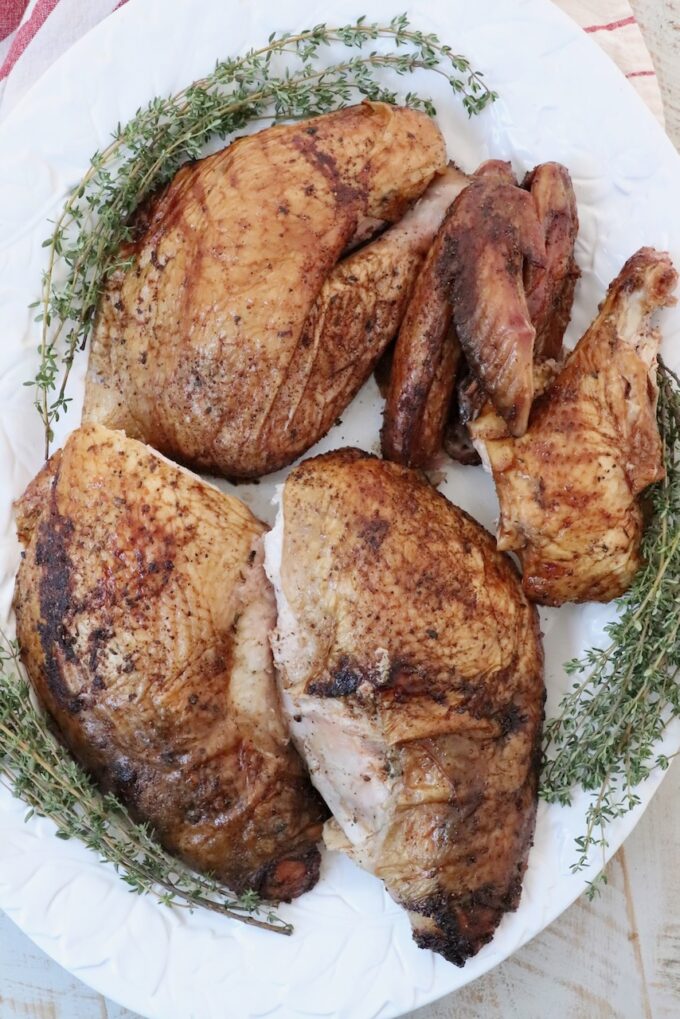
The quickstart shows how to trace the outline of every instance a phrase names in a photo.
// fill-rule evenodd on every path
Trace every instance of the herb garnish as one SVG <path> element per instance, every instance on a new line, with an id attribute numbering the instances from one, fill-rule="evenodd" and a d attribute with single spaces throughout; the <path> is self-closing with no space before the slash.
<path id="1" fill-rule="evenodd" d="M 27 821 L 33 814 L 48 817 L 57 825 L 57 837 L 66 840 L 76 838 L 114 867 L 133 892 L 140 894 L 151 892 L 164 904 L 194 909 L 201 907 L 254 926 L 282 934 L 292 934 L 292 925 L 283 921 L 251 891 L 236 899 L 215 879 L 189 870 L 163 850 L 147 825 L 133 823 L 121 803 L 112 795 L 103 795 L 53 736 L 44 717 L 33 706 L 29 684 L 23 674 L 17 643 L 8 641 L 3 635 L 0 639 L 0 781 L 29 806 Z"/>
<path id="2" fill-rule="evenodd" d="M 667 477 L 648 492 L 652 513 L 641 546 L 644 563 L 628 592 L 618 601 L 619 618 L 605 629 L 612 642 L 604 649 L 590 649 L 582 659 L 567 663 L 567 673 L 579 677 L 560 705 L 560 715 L 546 724 L 546 755 L 540 794 L 549 801 L 569 805 L 574 786 L 594 793 L 586 814 L 586 833 L 576 840 L 578 857 L 571 869 L 575 872 L 588 866 L 590 850 L 601 846 L 603 857 L 608 844 L 605 833 L 607 823 L 622 816 L 641 802 L 635 788 L 657 768 L 667 769 L 670 760 L 654 750 L 671 719 L 680 716 L 680 464 L 680 379 L 661 362 L 658 370 L 659 398 L 657 415 Z M 602 871 L 587 889 L 591 897 L 607 879 Z"/>
<path id="3" fill-rule="evenodd" d="M 53 426 L 66 411 L 70 398 L 66 395 L 69 376 L 76 351 L 84 347 L 92 327 L 99 299 L 111 274 L 129 264 L 118 251 L 131 237 L 131 216 L 155 189 L 169 181 L 184 162 L 201 157 L 205 144 L 215 137 L 225 137 L 259 119 L 293 119 L 326 113 L 361 98 L 396 104 L 398 96 L 379 82 L 374 72 L 387 69 L 403 76 L 423 67 L 445 77 L 470 115 L 477 114 L 496 98 L 466 57 L 456 54 L 433 34 L 413 30 L 404 14 L 384 26 L 367 23 L 364 16 L 352 24 L 337 28 L 320 25 L 296 34 L 271 35 L 266 46 L 218 63 L 210 75 L 169 98 L 156 98 L 114 133 L 110 146 L 92 156 L 90 168 L 72 191 L 44 244 L 49 250 L 37 320 L 42 322 L 39 371 L 28 384 L 36 387 L 36 404 L 45 428 L 45 458 L 49 455 Z M 328 67 L 317 63 L 324 49 L 336 42 L 358 52 Z M 401 101 L 432 115 L 436 112 L 431 101 L 410 92 Z M 365 51 L 368 44 L 383 39 L 395 49 Z M 58 268 L 66 266 L 65 280 L 57 282 Z M 277 70 L 274 58 L 284 58 Z"/>

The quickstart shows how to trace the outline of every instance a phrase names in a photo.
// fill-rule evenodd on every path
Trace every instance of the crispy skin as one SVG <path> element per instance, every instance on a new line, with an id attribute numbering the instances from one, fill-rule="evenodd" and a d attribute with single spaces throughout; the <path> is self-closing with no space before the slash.
<path id="1" fill-rule="evenodd" d="M 450 325 L 434 361 L 434 369 L 430 388 L 417 431 L 414 435 L 417 440 L 416 452 L 409 460 L 408 465 L 416 467 L 430 467 L 434 465 L 436 458 L 442 447 L 445 428 L 453 393 L 457 369 L 460 357 L 460 346 L 454 327 Z"/>
<path id="2" fill-rule="evenodd" d="M 455 461 L 464 465 L 477 465 L 481 464 L 481 459 L 475 448 L 467 426 L 461 419 L 459 409 L 454 397 L 450 414 L 446 424 L 443 440 L 443 447 L 446 453 Z"/>
<path id="3" fill-rule="evenodd" d="M 252 887 L 271 898 L 290 899 L 316 883 L 319 866 L 317 843 L 326 813 L 290 743 L 278 701 L 267 635 L 275 620 L 275 600 L 262 568 L 262 526 L 244 505 L 163 460 L 143 445 L 97 425 L 76 431 L 32 483 L 18 505 L 18 530 L 26 549 L 17 578 L 14 605 L 23 660 L 36 691 L 72 753 L 105 790 L 116 793 L 136 818 L 150 821 L 163 845 L 197 869 L 214 873 L 237 892 Z"/>
<path id="4" fill-rule="evenodd" d="M 536 333 L 533 352 L 534 364 L 561 356 L 563 337 L 571 315 L 575 285 L 581 273 L 574 259 L 574 248 L 578 227 L 578 216 L 575 197 L 569 173 L 561 164 L 552 162 L 539 165 L 525 177 L 522 187 L 530 191 L 545 244 L 545 263 L 530 260 L 525 264 L 523 284 L 526 296 L 527 312 Z M 468 431 L 467 422 L 477 416 L 487 399 L 478 377 L 471 376 L 463 357 L 458 370 L 457 398 L 452 401 L 452 410 L 445 432 L 445 448 L 453 458 L 464 463 L 478 463 Z M 515 183 L 508 165 L 491 161 L 478 169 L 476 176 L 494 175 L 508 184 Z M 470 400 L 470 377 L 476 397 Z"/>
<path id="5" fill-rule="evenodd" d="M 451 307 L 449 299 L 450 278 L 448 261 L 447 232 L 441 227 L 417 277 L 395 347 L 385 408 L 382 435 L 382 450 L 385 458 L 410 466 L 428 466 L 440 448 L 460 350 L 451 322 Z M 453 186 L 450 202 L 469 184 L 470 178 L 451 165 L 448 170 Z"/>
<path id="6" fill-rule="evenodd" d="M 266 567 L 277 588 L 278 624 L 273 646 L 292 734 L 335 818 L 323 831 L 327 846 L 346 850 L 358 863 L 383 879 L 390 894 L 410 911 L 416 941 L 460 965 L 489 941 L 504 912 L 516 908 L 533 833 L 543 704 L 542 651 L 536 612 L 525 598 L 510 560 L 496 552 L 492 536 L 435 491 L 420 474 L 353 449 L 307 460 L 290 474 L 283 491 L 283 513 L 266 542 Z"/>
<path id="7" fill-rule="evenodd" d="M 453 394 L 457 369 L 461 359 L 460 345 L 452 320 L 451 291 L 453 266 L 451 260 L 451 231 L 448 220 L 454 213 L 453 207 L 441 226 L 417 279 L 396 344 L 389 378 L 382 434 L 382 453 L 387 459 L 413 467 L 430 467 L 442 445 Z M 458 194 L 475 178 L 514 186 L 516 182 L 509 163 L 490 159 L 481 165 L 472 179 L 450 164 L 449 172 L 458 176 Z"/>
<path id="8" fill-rule="evenodd" d="M 403 318 L 414 281 L 448 207 L 458 193 L 460 174 L 448 169 L 437 176 L 413 209 L 377 239 L 341 261 L 329 275 L 303 328 L 295 362 L 289 369 L 285 387 L 279 389 L 261 433 L 260 442 L 266 453 L 266 470 L 271 471 L 283 466 L 308 448 L 311 433 L 317 438 L 324 435 L 370 374 L 384 350 L 393 339 Z"/>
<path id="9" fill-rule="evenodd" d="M 490 407 L 470 426 L 474 439 L 484 448 L 494 476 L 501 510 L 498 534 L 498 548 L 517 551 L 522 561 L 524 590 L 532 600 L 556 606 L 569 601 L 608 601 L 626 592 L 640 564 L 639 548 L 643 525 L 639 494 L 665 474 L 655 412 L 657 395 L 655 372 L 659 333 L 648 324 L 653 311 L 671 303 L 677 276 L 668 255 L 644 247 L 628 260 L 608 291 L 598 315 L 546 392 L 536 401 L 526 435 L 513 440 Z"/>
<path id="10" fill-rule="evenodd" d="M 450 305 L 441 305 L 443 315 L 418 334 L 405 352 L 398 339 L 387 393 L 383 427 L 381 433 L 383 457 L 410 467 L 426 468 L 431 466 L 441 448 L 460 357 L 460 345 L 450 319 Z M 429 340 L 435 340 L 431 352 Z"/>
<path id="11" fill-rule="evenodd" d="M 581 272 L 574 258 L 574 247 L 579 225 L 575 194 L 568 170 L 559 163 L 549 162 L 537 166 L 526 176 L 522 186 L 530 191 L 545 239 L 546 257 L 545 267 L 529 263 L 525 277 L 525 286 L 529 313 L 536 332 L 534 357 L 539 360 L 545 358 L 554 359 L 560 356 L 564 334 L 570 319 L 575 287 Z"/>
<path id="12" fill-rule="evenodd" d="M 465 423 L 465 431 L 470 445 L 476 456 L 475 463 L 480 463 L 481 459 L 475 448 L 475 442 L 481 447 L 490 439 L 505 439 L 509 436 L 507 424 L 497 412 L 476 379 L 468 371 L 457 380 L 456 391 L 461 422 Z M 550 388 L 564 365 L 563 361 L 544 359 L 533 364 L 533 385 L 535 401 Z"/>
<path id="13" fill-rule="evenodd" d="M 524 292 L 524 277 L 528 274 L 533 281 L 536 313 L 541 315 L 541 327 L 547 330 L 548 301 L 553 296 L 546 264 L 545 241 L 538 215 L 540 209 L 545 224 L 553 224 L 547 208 L 551 197 L 544 174 L 537 174 L 535 199 L 519 189 L 509 163 L 491 159 L 479 167 L 472 179 L 461 175 L 461 194 L 450 208 L 418 277 L 395 348 L 382 435 L 383 455 L 396 462 L 418 467 L 429 466 L 442 444 L 462 349 L 479 383 L 488 393 L 514 433 L 521 434 L 525 427 L 533 396 L 532 367 L 535 332 Z M 470 462 L 463 439 L 464 423 L 457 420 L 449 424 L 448 446 L 454 454 Z"/>
<path id="14" fill-rule="evenodd" d="M 442 228 L 446 231 L 454 326 L 468 363 L 514 435 L 521 435 L 525 431 L 533 396 L 532 371 L 535 330 L 532 325 L 524 291 L 523 276 L 526 264 L 545 265 L 545 243 L 531 195 L 494 174 L 483 174 L 461 193 Z"/>
<path id="15" fill-rule="evenodd" d="M 498 183 L 503 183 L 513 186 L 518 184 L 510 163 L 507 161 L 492 159 L 481 164 L 475 172 L 474 177 L 478 179 L 494 180 Z"/>
<path id="16" fill-rule="evenodd" d="M 368 221 L 390 222 L 399 218 L 445 164 L 444 139 L 430 118 L 416 111 L 377 103 L 366 103 L 307 121 L 267 129 L 182 169 L 143 217 L 140 235 L 132 250 L 134 267 L 114 274 L 103 296 L 93 339 L 86 389 L 84 419 L 123 429 L 183 463 L 228 476 L 255 477 L 290 460 L 320 437 L 317 409 L 325 379 L 308 375 L 308 393 L 317 390 L 308 422 L 304 415 L 305 401 L 296 409 L 299 383 L 309 359 L 302 331 L 331 270 Z M 298 415 L 288 451 L 285 436 L 278 436 L 276 457 L 269 455 L 267 423 L 275 403 L 282 419 L 287 406 Z"/>

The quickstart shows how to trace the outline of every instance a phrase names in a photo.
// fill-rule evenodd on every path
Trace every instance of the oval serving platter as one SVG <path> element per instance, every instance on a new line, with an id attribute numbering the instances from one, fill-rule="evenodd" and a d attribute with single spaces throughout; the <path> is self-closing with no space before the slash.
<path id="1" fill-rule="evenodd" d="M 543 929 L 580 895 L 603 861 L 595 858 L 590 870 L 571 874 L 575 837 L 582 834 L 587 798 L 579 793 L 570 808 L 540 804 L 535 838 L 519 911 L 504 918 L 493 941 L 461 970 L 413 944 L 406 915 L 386 896 L 381 884 L 335 853 L 325 853 L 318 887 L 279 912 L 296 926 L 294 936 L 282 939 L 199 910 L 192 914 L 131 895 L 115 873 L 78 843 L 56 840 L 52 823 L 40 818 L 24 823 L 25 807 L 0 786 L 0 906 L 50 956 L 95 989 L 143 1015 L 160 1019 L 326 1016 L 387 1019 L 434 1000 L 487 972 Z M 363 13 L 372 21 L 386 21 L 403 9 L 393 0 L 336 4 L 301 0 L 213 0 L 198 7 L 189 0 L 133 0 L 72 47 L 40 80 L 0 127 L 0 618 L 8 616 L 19 553 L 11 505 L 42 463 L 42 430 L 25 382 L 36 373 L 36 331 L 28 305 L 37 296 L 46 253 L 41 244 L 68 188 L 81 176 L 93 151 L 106 145 L 112 129 L 155 95 L 172 93 L 211 69 L 217 59 L 244 51 L 275 32 L 349 21 Z M 608 284 L 628 256 L 644 243 L 668 250 L 680 265 L 680 207 L 677 202 L 680 157 L 623 77 L 585 34 L 545 0 L 490 0 L 477 5 L 460 0 L 425 0 L 408 5 L 413 26 L 433 31 L 483 70 L 501 98 L 481 116 L 469 120 L 442 80 L 422 72 L 397 84 L 433 97 L 450 156 L 468 171 L 490 156 L 511 159 L 518 173 L 542 160 L 561 160 L 572 172 L 582 222 L 576 256 L 583 270 L 566 343 L 571 346 L 588 325 Z M 562 664 L 601 640 L 613 607 L 590 605 L 541 611 L 546 650 L 547 716 L 570 685 Z M 371 379 L 331 432 L 311 453 L 349 444 L 376 452 L 382 403 Z M 450 465 L 439 488 L 492 530 L 498 509 L 491 481 L 480 469 Z M 608 856 L 612 855 L 639 819 L 663 776 L 658 772 L 640 788 L 641 806 L 610 826 Z M 255 485 L 239 485 L 237 493 L 262 518 L 271 520 L 273 491 L 286 475 L 282 471 Z M 87 353 L 74 366 L 71 409 L 58 428 L 57 445 L 79 421 Z M 680 368 L 680 308 L 664 313 L 664 356 L 673 369 Z M 680 725 L 673 725 L 660 749 L 669 754 L 680 747 Z"/>

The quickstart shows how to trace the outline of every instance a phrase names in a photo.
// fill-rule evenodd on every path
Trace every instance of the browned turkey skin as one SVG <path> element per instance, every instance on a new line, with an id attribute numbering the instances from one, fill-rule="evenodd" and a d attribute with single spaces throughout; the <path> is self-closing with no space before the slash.
<path id="1" fill-rule="evenodd" d="M 410 466 L 428 466 L 440 447 L 461 348 L 453 328 L 449 291 L 450 282 L 446 228 L 442 226 L 437 233 L 415 282 L 395 348 L 389 378 L 382 433 L 383 455 L 388 459 Z M 459 192 L 469 184 L 470 178 L 453 168 L 450 172 L 458 174 Z"/>
<path id="2" fill-rule="evenodd" d="M 522 187 L 530 191 L 544 239 L 546 254 L 545 265 L 529 262 L 524 266 L 523 281 L 529 315 L 536 332 L 533 355 L 534 364 L 533 379 L 534 388 L 542 363 L 561 358 L 563 338 L 570 319 L 575 287 L 580 273 L 573 254 L 579 225 L 575 194 L 569 173 L 561 164 L 550 162 L 539 165 L 525 177 Z M 453 458 L 463 463 L 479 463 L 479 457 L 474 449 L 467 425 L 479 415 L 488 397 L 480 378 L 472 371 L 463 356 L 460 363 L 453 401 L 445 434 L 445 448 Z M 537 394 L 535 387 L 532 400 Z"/>
<path id="3" fill-rule="evenodd" d="M 487 458 L 495 480 L 500 506 L 498 548 L 517 551 L 522 563 L 524 589 L 532 600 L 555 606 L 571 601 L 608 601 L 626 592 L 640 564 L 640 543 L 644 526 L 639 494 L 664 475 L 661 445 L 656 419 L 656 357 L 661 335 L 649 322 L 655 311 L 671 303 L 678 276 L 667 254 L 643 247 L 628 260 L 611 286 L 595 320 L 566 361 L 564 368 L 536 401 L 526 434 L 516 439 L 508 435 L 507 428 L 489 404 L 471 427 L 472 436 Z"/>
<path id="4" fill-rule="evenodd" d="M 266 451 L 267 470 L 273 470 L 301 454 L 310 446 L 310 433 L 317 438 L 324 435 L 370 374 L 384 350 L 393 339 L 403 318 L 416 276 L 447 209 L 464 184 L 465 179 L 454 167 L 449 167 L 437 175 L 417 204 L 377 239 L 342 260 L 329 275 L 303 328 L 297 357 L 298 369 L 288 375 L 284 399 L 274 400 L 259 440 Z"/>
<path id="5" fill-rule="evenodd" d="M 468 364 L 513 434 L 521 435 L 525 429 L 533 396 L 532 370 L 535 333 L 527 304 L 523 280 L 526 263 L 542 267 L 545 263 L 545 243 L 531 197 L 513 184 L 491 174 L 476 179 L 459 197 L 444 227 L 448 235 L 448 270 L 451 282 L 450 295 L 454 325 Z"/>
<path id="6" fill-rule="evenodd" d="M 146 212 L 138 240 L 128 253 L 134 256 L 133 268 L 112 275 L 102 299 L 93 338 L 86 388 L 84 420 L 119 428 L 189 466 L 230 477 L 254 478 L 285 465 L 319 439 L 371 371 L 373 363 L 396 329 L 403 297 L 444 212 L 424 236 L 411 235 L 408 251 L 401 233 L 402 263 L 395 261 L 395 246 L 384 238 L 351 256 L 355 279 L 352 302 L 346 299 L 346 281 L 332 273 L 343 253 L 374 224 L 396 222 L 446 166 L 444 141 L 433 120 L 421 112 L 379 103 L 366 103 L 299 123 L 273 127 L 235 142 L 221 152 L 183 168 Z M 371 301 L 382 317 L 375 329 L 358 337 L 352 312 L 358 303 L 365 303 L 365 322 L 371 322 Z M 333 350 L 345 327 L 359 346 L 359 356 L 349 359 L 345 343 Z M 323 331 L 329 321 L 333 334 L 326 340 Z"/>
<path id="7" fill-rule="evenodd" d="M 573 253 L 578 224 L 575 198 L 568 171 L 557 163 L 540 164 L 526 178 L 520 190 L 509 164 L 493 159 L 482 165 L 448 212 L 417 279 L 396 343 L 382 435 L 383 455 L 408 466 L 430 467 L 444 440 L 448 452 L 462 462 L 478 462 L 467 433 L 467 421 L 478 413 L 488 396 L 513 434 L 524 432 L 533 398 L 533 361 L 558 357 L 571 309 L 578 272 Z M 456 373 L 460 381 L 454 400 Z"/>
<path id="8" fill-rule="evenodd" d="M 503 914 L 517 906 L 534 828 L 544 692 L 542 650 L 536 613 L 523 594 L 515 569 L 483 528 L 441 496 L 420 474 L 355 450 L 342 450 L 306 461 L 288 476 L 277 524 L 266 540 L 266 568 L 277 589 L 278 623 L 273 644 L 286 711 L 294 738 L 335 818 L 323 829 L 327 847 L 345 851 L 360 865 L 383 879 L 390 894 L 408 909 L 417 943 L 460 965 L 490 940 Z"/>
<path id="9" fill-rule="evenodd" d="M 560 358 L 563 338 L 570 319 L 575 287 L 581 272 L 575 261 L 574 250 L 579 225 L 575 194 L 569 173 L 565 167 L 555 162 L 548 162 L 538 166 L 525 177 L 522 187 L 530 191 L 545 240 L 546 256 L 545 268 L 529 263 L 525 276 L 525 286 L 529 311 L 536 332 L 534 360 Z"/>
<path id="10" fill-rule="evenodd" d="M 18 504 L 18 529 L 25 551 L 17 578 L 14 603 L 22 658 L 35 690 L 72 754 L 105 790 L 117 794 L 135 818 L 150 822 L 162 844 L 193 867 L 216 875 L 237 893 L 252 887 L 267 898 L 288 900 L 311 888 L 318 878 L 321 825 L 327 814 L 290 742 L 278 701 L 268 638 L 275 621 L 275 601 L 262 567 L 262 526 L 242 504 L 165 461 L 142 444 L 99 426 L 88 426 L 76 431 L 36 478 Z"/>

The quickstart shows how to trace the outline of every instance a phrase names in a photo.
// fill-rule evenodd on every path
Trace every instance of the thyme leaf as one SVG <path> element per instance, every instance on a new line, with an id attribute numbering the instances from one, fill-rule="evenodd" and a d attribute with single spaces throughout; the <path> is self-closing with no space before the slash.
<path id="1" fill-rule="evenodd" d="M 593 793 L 586 814 L 586 832 L 576 839 L 577 856 L 571 871 L 578 872 L 588 865 L 592 850 L 600 848 L 604 860 L 607 843 L 606 826 L 641 803 L 637 788 L 656 768 L 667 769 L 670 759 L 655 749 L 671 720 L 680 716 L 680 471 L 680 380 L 662 361 L 658 371 L 659 395 L 657 415 L 666 472 L 665 478 L 650 489 L 648 499 L 651 515 L 641 545 L 643 564 L 628 592 L 618 601 L 619 617 L 605 628 L 610 640 L 608 647 L 588 650 L 582 659 L 567 662 L 566 671 L 576 679 L 569 693 L 561 701 L 559 715 L 548 722 L 545 732 L 545 755 L 540 793 L 546 801 L 569 805 L 576 786 Z M 602 872 L 589 884 L 588 895 L 595 895 L 607 878 Z"/>
<path id="2" fill-rule="evenodd" d="M 78 839 L 103 861 L 112 865 L 134 894 L 152 893 L 163 905 L 193 909 L 201 907 L 253 926 L 286 935 L 293 933 L 292 925 L 282 920 L 251 889 L 236 899 L 214 878 L 191 871 L 167 853 L 156 841 L 148 825 L 134 823 L 119 800 L 112 795 L 103 795 L 54 737 L 45 718 L 33 705 L 30 687 L 20 662 L 18 644 L 1 635 L 0 640 L 0 782 L 29 806 L 26 821 L 35 815 L 51 819 L 57 827 L 56 836 L 63 840 Z"/>
<path id="3" fill-rule="evenodd" d="M 25 384 L 35 388 L 35 404 L 44 425 L 46 459 L 53 436 L 53 426 L 68 409 L 68 381 L 75 354 L 84 347 L 92 328 L 99 300 L 111 274 L 130 264 L 120 248 L 132 239 L 131 218 L 136 209 L 158 188 L 169 181 L 184 162 L 201 157 L 205 145 L 215 137 L 223 138 L 260 119 L 287 120 L 327 113 L 362 98 L 394 104 L 399 97 L 379 80 L 385 70 L 404 76 L 422 68 L 443 76 L 471 116 L 479 113 L 497 97 L 466 57 L 455 53 L 433 34 L 414 30 L 404 14 L 385 25 L 370 23 L 362 16 L 355 23 L 335 28 L 322 24 L 295 34 L 272 34 L 265 46 L 217 63 L 213 73 L 168 98 L 155 98 L 124 125 L 119 124 L 108 147 L 93 156 L 87 172 L 71 192 L 44 244 L 49 250 L 48 264 L 43 276 L 37 318 L 41 325 L 39 365 L 35 378 Z M 349 52 L 343 60 L 325 67 L 324 51 L 333 44 L 343 44 Z M 432 101 L 409 91 L 402 101 L 433 116 Z M 370 45 L 382 40 L 383 51 Z"/>

